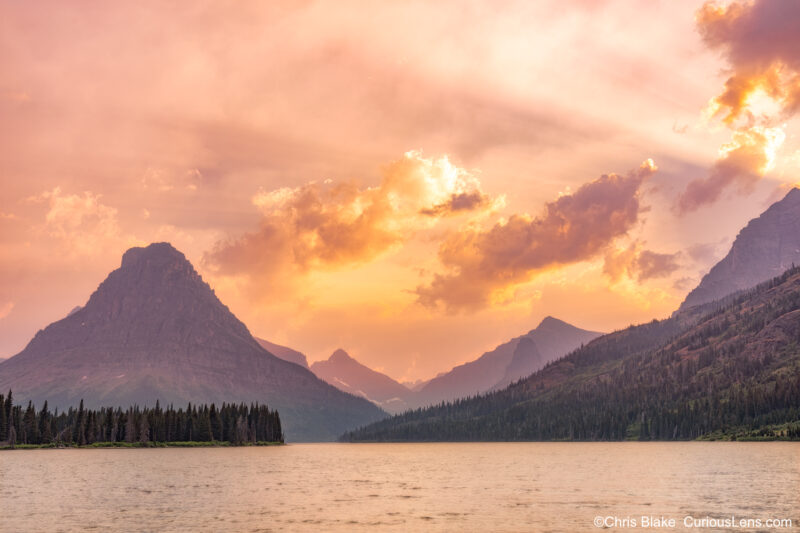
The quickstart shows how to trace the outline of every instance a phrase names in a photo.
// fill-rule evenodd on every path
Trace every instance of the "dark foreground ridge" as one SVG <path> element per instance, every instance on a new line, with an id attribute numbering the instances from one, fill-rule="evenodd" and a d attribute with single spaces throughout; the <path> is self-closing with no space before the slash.
<path id="1" fill-rule="evenodd" d="M 279 413 L 263 405 L 223 404 L 218 409 L 214 404 L 194 406 L 189 404 L 186 409 L 161 408 L 158 402 L 151 408 L 131 407 L 124 411 L 120 408 L 85 409 L 82 401 L 77 409 L 71 408 L 64 412 L 50 412 L 46 401 L 38 412 L 30 401 L 26 408 L 14 404 L 13 394 L 10 390 L 6 398 L 0 393 L 0 450 L 18 447 L 131 447 L 225 445 L 264 445 L 284 442 Z"/>
<path id="2" fill-rule="evenodd" d="M 342 435 L 342 441 L 518 441 L 567 440 L 800 439 L 800 268 L 793 268 L 772 280 L 714 303 L 677 313 L 669 319 L 647 323 L 605 335 L 503 390 L 389 418 Z"/>

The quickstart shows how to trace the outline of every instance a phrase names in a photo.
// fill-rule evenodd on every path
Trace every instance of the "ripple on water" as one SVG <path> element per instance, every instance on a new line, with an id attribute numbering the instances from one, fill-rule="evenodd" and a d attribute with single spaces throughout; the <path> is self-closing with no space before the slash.
<path id="1" fill-rule="evenodd" d="M 591 529 L 591 518 L 605 512 L 612 514 L 623 509 L 673 517 L 735 514 L 744 517 L 793 517 L 800 506 L 800 448 L 795 443 L 742 443 L 720 447 L 712 443 L 462 443 L 422 445 L 291 445 L 281 448 L 175 449 L 64 451 L 22 451 L 0 455 L 0 499 L 3 509 L 0 532 L 39 530 L 72 532 L 85 531 L 221 531 L 403 531 L 412 530 L 571 531 Z"/>

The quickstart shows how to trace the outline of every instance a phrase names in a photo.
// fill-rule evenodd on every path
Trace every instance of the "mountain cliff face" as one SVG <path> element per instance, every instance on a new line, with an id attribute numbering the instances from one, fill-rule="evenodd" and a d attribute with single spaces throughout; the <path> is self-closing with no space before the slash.
<path id="1" fill-rule="evenodd" d="M 434 378 L 418 390 L 414 398 L 415 406 L 424 406 L 446 401 L 470 396 L 497 388 L 501 388 L 544 367 L 547 363 L 565 355 L 575 349 L 601 335 L 601 333 L 584 330 L 552 317 L 546 317 L 534 330 L 498 346 L 494 350 L 485 353 L 475 360 L 453 368 L 448 372 Z"/>
<path id="2" fill-rule="evenodd" d="M 800 189 L 794 188 L 780 201 L 774 204 L 758 217 L 752 220 L 738 234 L 728 254 L 705 275 L 698 286 L 690 292 L 680 307 L 684 309 L 715 300 L 743 289 L 747 289 L 781 274 L 794 264 L 800 264 Z"/>
<path id="3" fill-rule="evenodd" d="M 366 398 L 390 413 L 396 413 L 404 411 L 409 407 L 409 400 L 413 396 L 413 392 L 401 384 L 386 375 L 371 369 L 358 362 L 343 350 L 338 349 L 325 361 L 319 361 L 312 364 L 311 369 L 317 377 L 346 392 Z"/>
<path id="4" fill-rule="evenodd" d="M 293 363 L 305 368 L 309 368 L 306 356 L 302 353 L 291 348 L 276 344 L 270 342 L 261 338 L 255 337 L 256 341 L 266 350 L 279 358 Z"/>
<path id="5" fill-rule="evenodd" d="M 160 403 L 261 402 L 279 410 L 288 440 L 329 440 L 347 428 L 381 418 L 385 413 L 367 401 L 344 393 L 316 378 L 310 371 L 276 357 L 260 346 L 247 329 L 216 296 L 181 253 L 165 242 L 142 248 L 132 248 L 124 254 L 120 268 L 112 272 L 91 296 L 87 304 L 37 333 L 24 350 L 0 365 L 0 390 L 12 389 L 19 401 L 49 402 L 50 406 L 67 407 L 77 405 L 82 398 L 89 407 Z"/>

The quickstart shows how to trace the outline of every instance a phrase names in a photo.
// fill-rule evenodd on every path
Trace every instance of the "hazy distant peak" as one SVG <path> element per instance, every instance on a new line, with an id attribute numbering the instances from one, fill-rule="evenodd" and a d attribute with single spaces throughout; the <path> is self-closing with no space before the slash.
<path id="1" fill-rule="evenodd" d="M 584 331 L 574 325 L 552 316 L 546 316 L 538 325 L 535 329 L 531 330 L 527 335 L 537 334 L 566 335 Z"/>
<path id="2" fill-rule="evenodd" d="M 338 347 L 329 358 L 328 361 L 335 362 L 348 362 L 354 359 L 344 350 Z"/>
<path id="3" fill-rule="evenodd" d="M 82 309 L 82 306 L 78 305 L 80 306 L 76 306 L 70 310 L 68 314 L 65 316 L 70 316 L 76 313 Z"/>
<path id="4" fill-rule="evenodd" d="M 408 400 L 413 394 L 408 388 L 386 375 L 364 365 L 352 357 L 344 350 L 339 348 L 326 360 L 314 362 L 310 367 L 311 371 L 321 379 L 350 394 L 363 397 L 393 413 L 402 412 L 408 408 Z"/>
<path id="5" fill-rule="evenodd" d="M 536 330 L 539 330 L 543 328 L 562 327 L 566 326 L 573 327 L 569 324 L 561 320 L 554 317 L 548 315 L 544 318 L 542 320 L 537 327 Z"/>

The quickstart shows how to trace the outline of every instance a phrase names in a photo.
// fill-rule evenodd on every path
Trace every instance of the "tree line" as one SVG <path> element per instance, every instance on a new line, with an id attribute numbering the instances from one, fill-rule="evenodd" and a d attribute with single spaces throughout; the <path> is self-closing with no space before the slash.
<path id="1" fill-rule="evenodd" d="M 6 396 L 0 394 L 0 441 L 10 446 L 21 444 L 40 445 L 44 444 L 85 445 L 104 443 L 225 442 L 235 445 L 262 442 L 283 442 L 284 438 L 278 412 L 260 404 L 252 404 L 192 405 L 177 410 L 171 405 L 164 409 L 157 400 L 154 408 L 133 406 L 125 410 L 114 408 L 86 409 L 82 399 L 78 408 L 70 407 L 67 411 L 49 410 L 47 402 L 38 411 L 30 401 L 26 407 L 14 404 L 13 394 L 10 390 Z"/>

